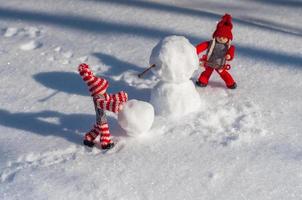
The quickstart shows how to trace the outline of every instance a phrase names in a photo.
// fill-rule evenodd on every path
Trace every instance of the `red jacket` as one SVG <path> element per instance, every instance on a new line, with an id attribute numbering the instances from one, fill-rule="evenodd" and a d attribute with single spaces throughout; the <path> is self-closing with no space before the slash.
<path id="1" fill-rule="evenodd" d="M 196 50 L 198 55 L 205 50 L 207 50 L 209 47 L 209 45 L 211 41 L 206 41 L 204 42 L 203 42 L 199 44 L 196 46 Z M 231 45 L 226 54 L 226 55 L 228 54 L 230 55 L 230 59 L 228 59 L 228 61 L 232 60 L 234 58 L 235 46 Z M 206 60 L 206 57 L 204 56 L 199 60 Z"/>

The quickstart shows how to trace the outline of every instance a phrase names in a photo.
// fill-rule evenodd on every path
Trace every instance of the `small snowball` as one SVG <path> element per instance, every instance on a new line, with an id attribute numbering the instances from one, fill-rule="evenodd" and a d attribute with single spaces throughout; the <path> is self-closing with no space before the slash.
<path id="1" fill-rule="evenodd" d="M 181 36 L 169 36 L 160 41 L 153 49 L 150 58 L 150 62 L 149 60 L 150 65 L 155 64 L 157 67 L 152 68 L 152 72 L 162 81 L 171 82 L 177 83 L 189 80 L 196 69 L 198 69 L 199 61 L 196 51 L 196 49 L 185 37 Z"/>
<path id="2" fill-rule="evenodd" d="M 133 136 L 138 136 L 142 134 L 147 132 L 151 127 L 153 123 L 154 119 L 154 109 L 152 105 L 146 102 L 137 100 L 130 100 L 123 105 L 123 109 L 118 113 L 118 122 L 121 127 L 126 131 L 128 135 Z"/>

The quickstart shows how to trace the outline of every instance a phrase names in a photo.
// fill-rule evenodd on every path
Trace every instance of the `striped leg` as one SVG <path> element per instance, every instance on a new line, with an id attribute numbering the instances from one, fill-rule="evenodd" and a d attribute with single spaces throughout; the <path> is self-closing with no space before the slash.
<path id="1" fill-rule="evenodd" d="M 98 131 L 100 131 L 101 137 L 101 139 L 100 140 L 102 149 L 108 149 L 112 148 L 114 144 L 111 138 L 111 133 L 110 135 L 109 127 L 107 122 L 106 122 L 104 123 L 103 123 L 99 126 Z"/>
<path id="2" fill-rule="evenodd" d="M 99 134 L 99 132 L 95 129 L 96 125 L 95 126 L 95 127 L 87 133 L 85 134 L 83 144 L 84 142 L 84 145 L 91 147 L 95 146 L 94 145 L 94 141 L 95 139 Z"/>

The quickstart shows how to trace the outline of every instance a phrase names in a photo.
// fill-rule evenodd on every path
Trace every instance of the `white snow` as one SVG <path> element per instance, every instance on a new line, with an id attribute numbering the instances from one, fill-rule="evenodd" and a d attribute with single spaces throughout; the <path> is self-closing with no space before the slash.
<path id="1" fill-rule="evenodd" d="M 62 54 L 63 56 L 64 57 L 68 59 L 72 57 L 73 57 L 73 52 L 71 51 L 67 51 Z"/>
<path id="2" fill-rule="evenodd" d="M 123 104 L 122 110 L 118 113 L 118 122 L 122 128 L 126 131 L 128 135 L 133 136 L 138 136 L 143 134 L 147 132 L 151 127 L 153 123 L 154 119 L 154 109 L 152 105 L 146 102 L 133 99 Z"/>
<path id="3" fill-rule="evenodd" d="M 31 38 L 35 38 L 39 36 L 41 34 L 41 30 L 39 28 L 35 27 L 29 27 L 25 29 L 26 34 Z"/>
<path id="4" fill-rule="evenodd" d="M 33 41 L 30 41 L 20 45 L 20 49 L 26 51 L 28 51 L 36 49 L 41 47 L 42 45 L 42 43 L 35 40 L 31 40 Z"/>
<path id="5" fill-rule="evenodd" d="M 88 56 L 81 56 L 83 57 L 79 57 L 78 60 L 82 63 L 83 63 L 88 61 Z"/>
<path id="6" fill-rule="evenodd" d="M 63 199 L 100 199 L 105 200 L 118 199 L 165 199 L 258 200 L 302 200 L 302 92 L 302 46 L 301 1 L 269 0 L 244 1 L 238 0 L 199 0 L 157 1 L 153 0 L 131 1 L 112 0 L 107 1 L 43 0 L 12 0 L 0 2 L 0 59 L 1 63 L 0 84 L 0 200 Z M 110 83 L 109 93 L 125 90 L 131 99 L 148 101 L 155 90 L 163 81 L 152 73 L 147 73 L 142 80 L 136 76 L 148 66 L 153 47 L 168 35 L 183 35 L 194 46 L 203 41 L 211 39 L 216 23 L 225 12 L 233 15 L 233 32 L 236 51 L 230 72 L 238 84 L 237 90 L 228 90 L 215 71 L 206 88 L 196 88 L 200 102 L 205 104 L 199 110 L 173 120 L 164 116 L 155 116 L 152 126 L 145 137 L 128 137 L 119 125 L 116 114 L 107 113 L 111 133 L 118 142 L 117 150 L 103 154 L 98 148 L 88 149 L 82 145 L 82 137 L 95 121 L 94 107 L 86 86 L 77 73 L 77 64 L 86 60 L 98 75 L 106 77 Z M 44 45 L 33 50 L 23 51 L 20 46 L 31 41 L 37 41 Z M 66 58 L 64 52 L 72 52 L 72 57 Z M 195 81 L 199 74 L 195 73 L 191 82 Z"/>
<path id="7" fill-rule="evenodd" d="M 205 109 L 205 102 L 199 96 L 192 81 L 185 81 L 182 83 L 177 84 L 173 83 L 169 83 L 161 81 L 152 89 L 151 94 L 150 102 L 154 107 L 156 115 L 163 116 L 171 118 L 178 118 L 183 117 L 193 112 L 201 111 Z"/>
<path id="8" fill-rule="evenodd" d="M 156 66 L 151 69 L 154 74 L 161 80 L 166 82 L 181 83 L 190 79 L 193 73 L 198 67 L 199 62 L 195 47 L 183 36 L 169 36 L 161 40 L 153 49 L 150 58 L 149 64 L 151 65 L 155 64 Z"/>
<path id="9" fill-rule="evenodd" d="M 54 50 L 54 51 L 59 52 L 63 49 L 59 46 L 57 46 Z"/>
<path id="10" fill-rule="evenodd" d="M 7 28 L 4 34 L 4 37 L 12 37 L 16 35 L 18 33 L 19 29 L 14 27 L 10 27 L 8 28 Z"/>

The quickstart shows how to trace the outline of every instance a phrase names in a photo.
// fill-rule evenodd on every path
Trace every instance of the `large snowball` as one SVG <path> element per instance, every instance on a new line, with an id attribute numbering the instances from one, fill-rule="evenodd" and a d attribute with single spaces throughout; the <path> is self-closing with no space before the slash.
<path id="1" fill-rule="evenodd" d="M 182 83 L 178 84 L 162 82 L 159 82 L 151 92 L 151 97 L 150 102 L 154 107 L 156 115 L 174 118 L 178 118 L 193 112 L 196 112 L 204 106 L 204 102 L 203 102 L 195 88 L 194 84 L 190 80 Z"/>
<path id="2" fill-rule="evenodd" d="M 180 82 L 189 80 L 196 69 L 198 69 L 199 61 L 196 51 L 196 49 L 185 37 L 181 36 L 169 36 L 160 41 L 153 49 L 150 58 L 150 62 L 149 60 L 150 65 L 155 64 L 156 66 L 151 71 L 160 79 L 167 82 Z"/>
<path id="3" fill-rule="evenodd" d="M 153 123 L 154 119 L 154 110 L 153 106 L 149 103 L 142 101 L 134 100 L 130 100 L 123 105 L 123 109 L 118 113 L 118 122 L 122 128 L 126 131 L 128 135 L 135 136 L 141 135 L 142 134 L 148 131 L 151 127 Z"/>

